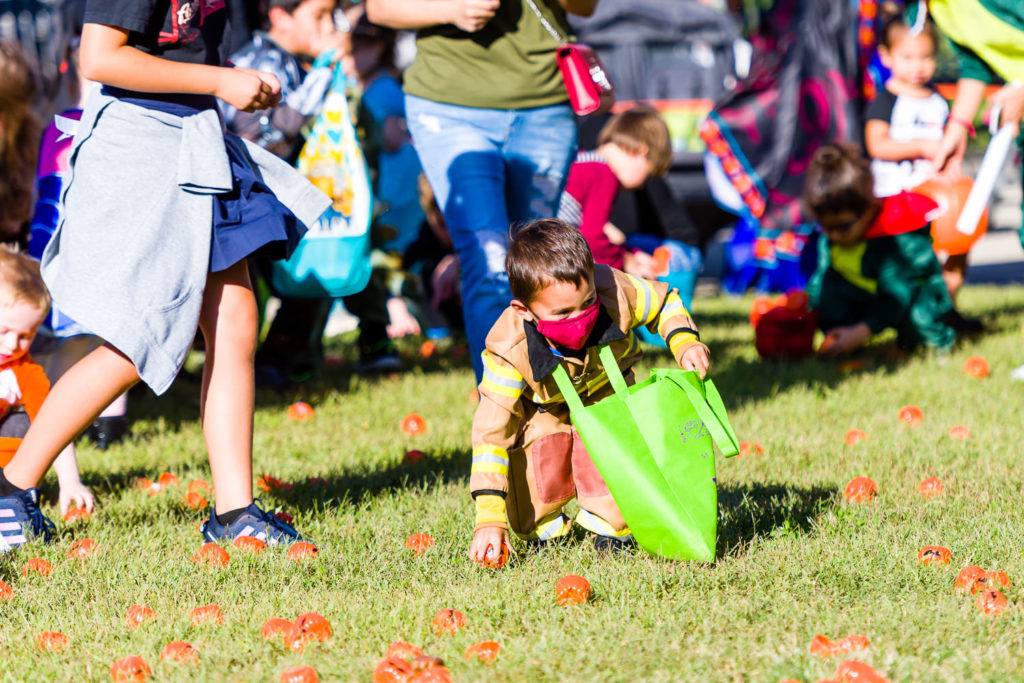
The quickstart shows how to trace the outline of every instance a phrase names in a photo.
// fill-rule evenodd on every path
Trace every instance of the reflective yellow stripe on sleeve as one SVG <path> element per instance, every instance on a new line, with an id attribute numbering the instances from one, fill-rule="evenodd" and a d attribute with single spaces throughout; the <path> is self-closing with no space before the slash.
<path id="1" fill-rule="evenodd" d="M 689 313 L 678 294 L 676 290 L 672 290 L 666 298 L 665 303 L 660 312 L 660 319 L 658 329 L 658 333 L 663 336 L 667 331 L 668 328 L 666 324 L 671 318 L 681 315 L 689 317 Z"/>
<path id="2" fill-rule="evenodd" d="M 508 472 L 509 459 L 506 449 L 487 444 L 482 444 L 474 447 L 473 452 L 471 473 L 487 473 L 498 474 L 507 476 Z"/>
<path id="3" fill-rule="evenodd" d="M 636 326 L 640 326 L 649 324 L 656 313 L 653 309 L 653 304 L 655 297 L 655 291 L 650 285 L 641 279 L 631 275 L 627 274 L 627 276 L 633 285 L 635 290 L 637 299 L 636 303 L 636 307 L 633 313 Z"/>
<path id="4" fill-rule="evenodd" d="M 526 385 L 522 375 L 512 367 L 499 365 L 485 350 L 481 355 L 484 365 L 484 371 L 481 386 L 491 392 L 511 398 L 518 399 Z"/>
<path id="5" fill-rule="evenodd" d="M 475 526 L 479 526 L 506 522 L 506 502 L 501 496 L 495 495 L 480 495 L 475 498 L 476 510 L 476 515 Z"/>

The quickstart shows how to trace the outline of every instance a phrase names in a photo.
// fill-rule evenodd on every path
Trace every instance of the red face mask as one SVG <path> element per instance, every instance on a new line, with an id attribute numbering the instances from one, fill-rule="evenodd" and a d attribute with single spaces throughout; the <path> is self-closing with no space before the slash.
<path id="1" fill-rule="evenodd" d="M 551 321 L 536 320 L 536 325 L 538 330 L 544 337 L 557 344 L 571 349 L 578 350 L 582 349 L 587 339 L 590 335 L 596 323 L 600 309 L 599 302 L 595 303 L 576 316 L 571 318 Z"/>

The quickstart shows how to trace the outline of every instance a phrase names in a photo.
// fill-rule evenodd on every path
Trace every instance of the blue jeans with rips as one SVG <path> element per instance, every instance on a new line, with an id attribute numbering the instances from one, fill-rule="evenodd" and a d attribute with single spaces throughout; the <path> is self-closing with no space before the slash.
<path id="1" fill-rule="evenodd" d="M 460 262 L 464 318 L 474 370 L 479 381 L 482 374 L 481 355 L 486 335 L 512 299 L 504 263 L 509 227 L 536 219 L 554 216 L 576 146 L 577 130 L 572 110 L 567 104 L 520 110 L 473 108 L 437 102 L 406 94 L 406 115 L 408 128 L 425 173 L 444 217 Z"/>

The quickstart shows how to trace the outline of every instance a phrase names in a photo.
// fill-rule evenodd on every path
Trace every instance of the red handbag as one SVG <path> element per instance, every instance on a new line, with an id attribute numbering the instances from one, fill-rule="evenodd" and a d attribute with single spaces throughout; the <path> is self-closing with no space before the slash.
<path id="1" fill-rule="evenodd" d="M 584 44 L 578 43 L 569 43 L 555 30 L 543 15 L 533 0 L 525 0 L 547 31 L 559 44 L 556 54 L 556 61 L 562 76 L 572 108 L 577 115 L 583 116 L 609 111 L 615 100 L 615 88 L 594 49 Z"/>

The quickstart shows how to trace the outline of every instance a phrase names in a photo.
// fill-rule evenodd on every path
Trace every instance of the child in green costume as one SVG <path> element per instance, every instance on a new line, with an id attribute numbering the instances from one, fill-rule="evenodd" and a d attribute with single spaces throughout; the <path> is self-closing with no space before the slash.
<path id="1" fill-rule="evenodd" d="M 827 333 L 824 353 L 837 354 L 851 351 L 865 344 L 873 334 L 895 327 L 901 348 L 911 348 L 921 345 L 936 349 L 948 349 L 956 339 L 954 330 L 946 321 L 952 316 L 953 307 L 931 242 L 929 214 L 938 207 L 931 199 L 908 190 L 883 199 L 875 198 L 869 163 L 854 145 L 826 145 L 817 151 L 808 170 L 803 200 L 805 211 L 821 225 L 825 237 L 818 242 L 818 266 L 807 287 L 811 306 L 819 315 L 819 327 Z"/>

